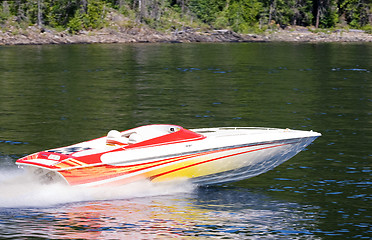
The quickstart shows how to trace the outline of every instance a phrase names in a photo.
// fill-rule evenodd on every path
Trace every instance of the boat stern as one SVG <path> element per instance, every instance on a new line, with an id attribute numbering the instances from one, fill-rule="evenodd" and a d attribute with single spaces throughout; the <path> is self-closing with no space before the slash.
<path id="1" fill-rule="evenodd" d="M 59 173 L 57 165 L 62 162 L 69 158 L 68 156 L 46 152 L 41 152 L 33 154 L 24 157 L 17 160 L 16 163 L 18 167 L 24 169 L 27 173 L 30 176 L 37 181 L 44 184 L 57 183 L 67 183 L 66 179 Z"/>

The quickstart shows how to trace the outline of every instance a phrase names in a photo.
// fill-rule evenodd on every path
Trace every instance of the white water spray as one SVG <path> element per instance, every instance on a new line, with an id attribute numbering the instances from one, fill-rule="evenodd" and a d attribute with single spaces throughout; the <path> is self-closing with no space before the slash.
<path id="1" fill-rule="evenodd" d="M 120 186 L 110 187 L 97 187 L 91 188 L 73 187 L 62 184 L 42 184 L 36 181 L 29 175 L 25 171 L 12 169 L 8 170 L 2 169 L 0 172 L 0 207 L 12 208 L 25 207 L 49 207 L 54 205 L 67 203 L 87 201 L 126 199 L 140 197 L 146 197 L 164 195 L 171 195 L 179 193 L 186 193 L 191 192 L 196 187 L 185 181 L 179 182 L 157 183 L 153 183 L 149 181 L 145 181 L 137 182 Z"/>

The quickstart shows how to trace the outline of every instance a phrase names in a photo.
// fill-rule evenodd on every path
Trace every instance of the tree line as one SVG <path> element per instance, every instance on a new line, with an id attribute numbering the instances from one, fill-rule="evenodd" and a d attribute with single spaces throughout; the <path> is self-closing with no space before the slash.
<path id="1" fill-rule="evenodd" d="M 198 23 L 217 29 L 231 29 L 236 32 L 245 33 L 253 30 L 277 27 L 285 27 L 290 25 L 320 28 L 329 28 L 342 27 L 372 30 L 372 0 L 366 0 L 14 0 L 12 1 L 1 1 L 0 10 L 0 25 L 13 18 L 18 23 L 36 24 L 40 26 L 50 27 L 63 30 L 68 28 L 72 33 L 84 29 L 94 29 L 104 27 L 106 23 L 105 16 L 111 10 L 117 11 L 139 23 L 145 23 L 151 27 L 158 28 L 175 18 L 184 25 L 188 23 Z"/>

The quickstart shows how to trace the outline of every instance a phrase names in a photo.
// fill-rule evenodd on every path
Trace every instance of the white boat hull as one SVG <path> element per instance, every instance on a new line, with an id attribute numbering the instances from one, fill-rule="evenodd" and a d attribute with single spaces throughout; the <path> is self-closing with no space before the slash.
<path id="1" fill-rule="evenodd" d="M 203 185 L 220 184 L 250 178 L 268 171 L 294 156 L 321 135 L 315 132 L 284 129 L 258 128 L 211 128 L 187 130 L 175 125 L 152 125 L 139 128 L 136 132 L 137 138 L 141 138 L 149 129 L 152 137 L 136 144 L 121 146 L 105 146 L 106 137 L 85 142 L 66 147 L 30 155 L 17 161 L 18 165 L 25 166 L 40 176 L 43 181 L 64 181 L 70 185 L 87 186 L 120 185 L 140 180 L 147 179 L 154 182 L 170 181 L 182 179 L 186 179 L 196 184 Z M 113 133 L 114 134 L 127 136 L 135 130 Z M 165 129 L 170 129 L 170 133 L 157 137 L 155 136 Z M 119 142 L 114 139 L 109 139 L 111 143 Z"/>

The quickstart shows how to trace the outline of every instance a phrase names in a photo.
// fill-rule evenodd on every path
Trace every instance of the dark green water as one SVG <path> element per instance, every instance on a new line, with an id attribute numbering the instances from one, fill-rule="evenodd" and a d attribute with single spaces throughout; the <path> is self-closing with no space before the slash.
<path id="1" fill-rule="evenodd" d="M 313 44 L 246 43 L 242 44 L 165 44 L 30 46 L 0 47 L 0 237 L 12 239 L 32 237 L 55 238 L 114 239 L 123 238 L 143 239 L 164 238 L 214 238 L 241 239 L 251 238 L 296 239 L 370 239 L 372 235 L 372 64 L 372 44 Z M 14 164 L 17 158 L 42 150 L 71 144 L 105 135 L 111 129 L 123 130 L 150 123 L 172 123 L 188 128 L 227 126 L 259 126 L 314 130 L 324 134 L 305 151 L 266 174 L 247 180 L 215 187 L 195 189 L 191 187 L 173 186 L 158 188 L 149 191 L 146 186 L 101 192 L 82 191 L 30 185 L 22 179 Z"/>

